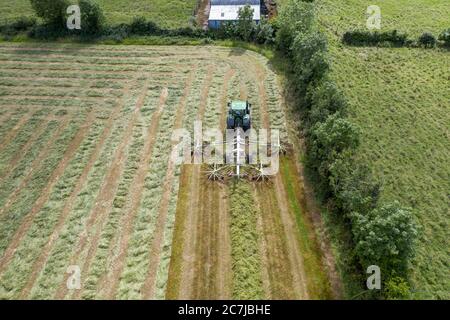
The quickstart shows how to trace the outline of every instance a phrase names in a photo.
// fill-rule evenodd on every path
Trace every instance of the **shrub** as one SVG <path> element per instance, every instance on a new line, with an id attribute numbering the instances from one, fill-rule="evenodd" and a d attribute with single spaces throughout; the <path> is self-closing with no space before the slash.
<path id="1" fill-rule="evenodd" d="M 146 21 L 145 17 L 135 17 L 132 22 L 130 26 L 130 31 L 132 34 L 143 35 L 154 35 L 160 33 L 160 30 L 158 26 L 154 22 L 150 21 Z"/>
<path id="2" fill-rule="evenodd" d="M 419 45 L 420 45 L 426 48 L 434 48 L 436 45 L 437 40 L 433 34 L 426 32 L 419 37 L 418 41 Z"/>
<path id="3" fill-rule="evenodd" d="M 352 230 L 356 244 L 355 250 L 363 266 L 364 265 L 378 265 L 385 273 L 389 274 L 393 271 L 406 272 L 407 263 L 409 258 L 413 255 L 413 245 L 418 234 L 416 226 L 410 209 L 402 207 L 397 201 L 392 203 L 384 205 L 372 211 L 359 213 L 357 212 L 352 213 Z"/>
<path id="4" fill-rule="evenodd" d="M 393 300 L 397 300 L 402 299 L 400 300 L 409 299 L 410 297 L 410 289 L 409 285 L 405 279 L 401 277 L 395 276 L 393 277 L 388 278 L 388 280 L 384 282 L 384 294 L 386 298 L 386 299 Z"/>
<path id="5" fill-rule="evenodd" d="M 450 28 L 446 30 L 445 30 L 440 34 L 438 39 L 443 42 L 444 46 L 449 47 L 450 47 Z"/>
<path id="6" fill-rule="evenodd" d="M 346 113 L 347 103 L 342 93 L 338 89 L 335 83 L 329 79 L 325 79 L 316 86 L 312 87 L 308 90 L 308 94 L 307 99 L 311 107 L 308 115 L 309 121 L 309 125 L 311 126 L 319 122 L 326 121 L 327 117 L 338 112 L 342 116 Z"/>
<path id="7" fill-rule="evenodd" d="M 348 45 L 363 46 L 404 46 L 408 44 L 408 39 L 407 34 L 398 33 L 397 29 L 389 32 L 382 32 L 374 31 L 376 32 L 364 31 L 349 31 L 345 32 L 342 39 L 343 43 Z"/>
<path id="8" fill-rule="evenodd" d="M 126 24 L 120 24 L 114 26 L 105 28 L 103 32 L 104 38 L 111 39 L 111 40 L 119 42 L 128 37 L 131 33 L 130 26 Z"/>
<path id="9" fill-rule="evenodd" d="M 380 184 L 374 181 L 369 167 L 356 161 L 352 153 L 348 152 L 344 152 L 330 167 L 330 174 L 329 183 L 335 198 L 335 204 L 339 210 L 345 213 L 355 212 L 368 212 L 375 209 L 380 195 Z"/>
<path id="10" fill-rule="evenodd" d="M 20 17 L 14 22 L 10 25 L 11 28 L 16 31 L 25 31 L 35 26 L 36 24 L 37 23 L 35 18 L 31 17 L 26 17 L 22 16 L 24 17 Z"/>
<path id="11" fill-rule="evenodd" d="M 99 34 L 103 28 L 104 16 L 101 7 L 95 2 L 91 0 L 79 0 L 79 3 L 81 15 L 81 33 L 88 35 Z"/>
<path id="12" fill-rule="evenodd" d="M 37 16 L 43 19 L 47 23 L 62 28 L 65 23 L 66 10 L 69 5 L 68 0 L 30 0 L 31 5 Z"/>
<path id="13" fill-rule="evenodd" d="M 274 30 L 271 24 L 265 18 L 261 18 L 260 23 L 256 26 L 255 35 L 255 41 L 260 44 L 273 44 L 275 39 L 274 38 Z"/>
<path id="14" fill-rule="evenodd" d="M 278 29 L 276 37 L 276 42 L 277 48 L 287 54 L 290 54 L 295 36 L 299 33 L 306 33 L 310 31 L 312 27 L 314 19 L 314 8 L 313 4 L 298 0 L 292 0 L 283 5 L 278 16 L 276 23 Z"/>
<path id="15" fill-rule="evenodd" d="M 317 170 L 322 180 L 328 182 L 328 178 L 330 174 L 329 170 L 333 162 L 338 158 L 340 154 L 346 150 L 354 150 L 359 144 L 359 129 L 353 124 L 347 120 L 336 115 L 332 115 L 327 118 L 325 122 L 316 124 L 312 129 L 308 141 L 308 149 L 309 153 L 308 158 L 308 162 L 309 166 Z"/>
<path id="16" fill-rule="evenodd" d="M 239 9 L 238 14 L 238 20 L 236 24 L 236 30 L 237 36 L 241 39 L 245 41 L 250 41 L 252 40 L 256 25 L 255 24 L 253 20 L 253 15 L 254 11 L 249 4 Z"/>
<path id="17" fill-rule="evenodd" d="M 293 66 L 293 70 L 296 76 L 296 89 L 303 94 L 307 91 L 305 90 L 312 81 L 317 83 L 322 79 L 329 69 L 329 66 L 326 53 L 327 49 L 327 41 L 325 36 L 321 33 L 317 31 L 312 31 L 307 33 L 298 33 L 294 40 L 292 46 Z"/>

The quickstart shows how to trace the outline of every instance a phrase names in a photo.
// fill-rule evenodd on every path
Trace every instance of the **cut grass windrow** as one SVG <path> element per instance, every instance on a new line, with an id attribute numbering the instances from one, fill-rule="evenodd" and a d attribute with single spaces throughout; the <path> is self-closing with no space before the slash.
<path id="1" fill-rule="evenodd" d="M 3 151 L 10 143 L 14 138 L 18 132 L 27 121 L 29 120 L 30 116 L 27 112 L 19 118 L 15 117 L 10 118 L 5 126 L 2 126 L 2 137 L 3 137 L 0 141 L 0 153 L 3 153 Z"/>
<path id="2" fill-rule="evenodd" d="M 248 183 L 244 182 L 235 182 L 229 189 L 230 230 L 231 234 L 233 283 L 232 290 L 232 298 L 237 299 L 264 299 L 264 294 L 262 280 L 261 261 L 260 259 L 261 255 L 258 244 L 259 240 L 259 236 L 257 230 L 257 212 L 252 192 Z"/>
<path id="3" fill-rule="evenodd" d="M 17 198 L 0 218 L 0 233 L 2 237 L 0 240 L 0 250 L 2 257 L 0 265 L 1 270 L 14 252 L 14 248 L 9 246 L 11 240 L 15 241 L 22 236 L 17 236 L 16 231 L 20 228 L 22 223 L 28 224 L 47 200 L 48 194 L 60 176 L 64 171 L 66 165 L 81 142 L 81 137 L 76 135 L 80 125 L 82 118 L 75 121 L 71 121 L 66 128 L 54 142 L 51 147 L 45 160 L 45 165 L 41 166 L 32 176 L 28 183 L 24 187 Z"/>
<path id="4" fill-rule="evenodd" d="M 37 277 L 34 283 L 30 282 L 26 289 L 29 293 L 28 297 L 34 299 L 49 299 L 53 297 L 60 286 L 64 283 L 65 273 L 70 263 L 71 256 L 75 254 L 78 242 L 80 236 L 87 235 L 88 230 L 86 228 L 90 212 L 94 205 L 95 200 L 100 191 L 102 183 L 106 176 L 108 166 L 111 162 L 115 151 L 125 130 L 124 125 L 129 118 L 132 109 L 135 103 L 134 99 L 125 99 L 127 96 L 127 86 L 124 95 L 119 101 L 112 115 L 110 126 L 105 125 L 105 128 L 110 128 L 110 134 L 106 136 L 106 140 L 101 149 L 100 155 L 95 162 L 93 168 L 88 174 L 84 183 L 80 191 L 75 198 L 68 215 L 65 219 L 62 229 L 58 231 L 58 236 L 51 246 L 47 247 L 42 260 L 39 257 L 39 265 L 43 267 L 35 270 Z M 21 296 L 25 296 L 24 291 Z"/>
<path id="5" fill-rule="evenodd" d="M 145 281 L 150 262 L 150 252 L 147 245 L 155 239 L 155 229 L 157 221 L 158 211 L 162 200 L 163 186 L 168 164 L 167 160 L 170 154 L 170 142 L 176 111 L 176 107 L 183 92 L 181 88 L 173 87 L 169 87 L 167 101 L 161 116 L 159 129 L 149 166 L 150 170 L 145 178 L 144 188 L 135 221 L 125 262 L 125 266 L 119 283 L 116 298 L 125 299 L 134 299 L 143 297 L 142 287 Z"/>
<path id="6" fill-rule="evenodd" d="M 150 264 L 146 279 L 143 285 L 142 290 L 144 299 L 155 299 L 155 291 L 165 291 L 167 281 L 168 269 L 168 260 L 167 253 L 170 252 L 171 244 L 167 247 L 165 239 L 172 239 L 173 224 L 175 211 L 174 201 L 177 197 L 178 187 L 178 179 L 175 184 L 174 181 L 179 175 L 179 167 L 173 161 L 169 160 L 166 176 L 163 186 L 163 191 L 156 224 L 156 234 L 153 239 L 150 250 Z M 181 129 L 186 108 L 187 98 L 190 92 L 194 75 L 192 71 L 185 80 L 184 87 L 184 91 L 177 107 L 175 119 L 174 118 L 173 130 Z M 159 260 L 163 250 L 165 255 L 161 261 Z M 158 295 L 161 296 L 160 292 Z"/>
<path id="7" fill-rule="evenodd" d="M 54 141 L 49 142 L 51 143 L 46 144 L 37 157 L 32 160 L 25 172 L 22 172 L 22 176 L 20 180 L 15 184 L 5 185 L 5 189 L 2 188 L 2 194 L 1 203 L 2 207 L 0 210 L 0 217 L 9 210 L 11 206 L 15 203 L 16 199 L 21 196 L 23 190 L 31 180 L 33 180 L 35 176 L 35 171 L 39 168 L 45 165 L 44 161 L 51 154 Z M 57 139 L 64 131 L 69 123 L 69 119 L 67 119 L 60 123 L 58 129 L 54 134 L 52 138 Z M 30 131 L 30 136 L 32 133 Z"/>
<path id="8" fill-rule="evenodd" d="M 58 238 L 74 205 L 75 200 L 83 188 L 87 178 L 99 157 L 102 149 L 107 139 L 110 135 L 115 117 L 115 112 L 120 112 L 122 103 L 120 98 L 116 106 L 116 110 L 112 111 L 104 125 L 100 123 L 93 123 L 91 135 L 89 136 L 81 147 L 82 153 L 79 153 L 72 164 L 73 167 L 66 170 L 71 174 L 67 177 L 68 181 L 61 179 L 62 185 L 66 191 L 63 197 L 56 197 L 57 204 L 50 206 L 52 208 L 57 208 L 61 210 L 60 214 L 50 237 L 42 248 L 38 257 L 34 262 L 32 268 L 27 284 L 21 294 L 24 298 L 27 296 L 37 277 L 46 262 L 55 242 Z M 93 119 L 87 120 L 87 126 L 89 126 Z M 85 157 L 89 157 L 87 161 Z M 125 88 L 125 93 L 128 91 Z"/>
<path id="9" fill-rule="evenodd" d="M 82 234 L 78 242 L 75 254 L 72 256 L 70 266 L 78 263 L 81 267 L 81 273 L 85 275 L 88 271 L 98 245 L 103 227 L 113 206 L 113 202 L 118 189 L 119 183 L 124 171 L 126 162 L 128 158 L 128 148 L 133 135 L 133 130 L 141 110 L 144 104 L 148 89 L 148 83 L 144 82 L 142 91 L 136 101 L 135 106 L 125 128 L 120 145 L 116 149 L 112 161 L 107 171 L 104 183 L 100 191 L 95 200 L 95 203 L 89 214 L 89 217 L 86 223 L 86 234 Z M 68 290 L 64 280 L 56 294 L 56 298 L 61 299 L 67 296 Z M 87 252 L 82 264 L 79 264 L 81 256 L 85 249 Z"/>
<path id="10" fill-rule="evenodd" d="M 65 213 L 66 204 L 70 199 L 70 195 L 73 191 L 74 187 L 77 182 L 79 173 L 84 170 L 86 161 L 95 147 L 103 127 L 100 121 L 85 129 L 89 131 L 64 173 L 54 187 L 47 201 L 34 218 L 31 225 L 22 232 L 23 238 L 21 242 L 14 246 L 14 255 L 1 280 L 2 286 L 9 289 L 8 295 L 17 298 L 26 298 L 28 289 L 34 282 L 38 268 L 35 267 L 41 262 L 41 257 L 48 247 L 48 243 L 54 241 L 57 235 L 58 225 Z"/>
<path id="11" fill-rule="evenodd" d="M 132 235 L 134 224 L 141 201 L 141 197 L 144 187 L 146 174 L 148 169 L 148 165 L 152 158 L 154 146 L 159 129 L 161 116 L 169 94 L 167 90 L 163 88 L 155 108 L 151 102 L 146 115 L 151 117 L 147 130 L 144 135 L 144 144 L 138 165 L 131 184 L 130 195 L 127 199 L 122 213 L 124 218 L 120 220 L 123 226 L 122 230 L 123 234 L 118 240 L 117 251 L 118 251 L 111 262 L 112 268 L 104 277 L 103 281 L 99 284 L 101 291 L 105 298 L 112 299 L 116 297 L 119 284 L 119 280 L 124 268 L 128 250 Z M 87 291 L 86 295 L 94 296 L 94 292 Z M 98 259 L 105 259 L 101 257 Z"/>
<path id="12" fill-rule="evenodd" d="M 12 157 L 8 164 L 0 171 L 0 183 L 3 183 L 4 178 L 10 175 L 14 171 L 16 167 L 22 160 L 26 155 L 32 147 L 38 146 L 43 139 L 45 142 L 48 137 L 49 139 L 49 133 L 53 132 L 53 131 L 57 126 L 58 121 L 56 120 L 48 121 L 45 119 L 41 121 L 37 129 L 33 133 L 31 137 L 27 141 Z"/>

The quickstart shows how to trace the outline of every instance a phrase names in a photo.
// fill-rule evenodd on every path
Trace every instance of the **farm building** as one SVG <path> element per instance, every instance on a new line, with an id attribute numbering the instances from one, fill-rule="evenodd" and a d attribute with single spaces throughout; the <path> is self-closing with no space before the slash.
<path id="1" fill-rule="evenodd" d="M 253 10 L 253 20 L 258 24 L 261 18 L 261 0 L 211 0 L 211 7 L 209 16 L 208 23 L 209 28 L 219 28 L 221 24 L 225 21 L 237 21 L 239 9 L 246 5 L 250 5 Z"/>

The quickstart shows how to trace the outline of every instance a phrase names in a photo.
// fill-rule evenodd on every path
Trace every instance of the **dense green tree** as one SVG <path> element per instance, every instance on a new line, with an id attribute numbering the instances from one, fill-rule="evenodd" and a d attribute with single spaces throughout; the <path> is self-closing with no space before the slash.
<path id="1" fill-rule="evenodd" d="M 256 26 L 254 20 L 253 22 L 253 17 L 254 11 L 249 4 L 245 6 L 240 8 L 238 12 L 238 20 L 236 25 L 236 29 L 237 33 L 242 40 L 247 41 L 251 41 Z"/>
<path id="2" fill-rule="evenodd" d="M 356 244 L 355 250 L 363 266 L 374 265 L 378 265 L 385 274 L 389 275 L 394 271 L 405 274 L 408 261 L 414 252 L 414 245 L 418 232 L 410 209 L 402 207 L 399 202 L 395 201 L 368 212 L 356 212 L 352 213 L 352 230 Z"/>
<path id="3" fill-rule="evenodd" d="M 79 0 L 79 3 L 81 15 L 81 30 L 83 34 L 95 34 L 99 33 L 102 29 L 104 21 L 104 16 L 101 8 L 95 1 L 89 0 Z"/>
<path id="4" fill-rule="evenodd" d="M 286 53 L 290 53 L 295 36 L 300 33 L 307 33 L 312 29 L 314 22 L 314 6 L 312 3 L 308 3 L 301 0 L 290 0 L 282 5 L 277 20 L 278 31 L 277 32 L 276 43 L 278 48 Z"/>
<path id="5" fill-rule="evenodd" d="M 69 4 L 67 0 L 30 0 L 31 5 L 37 16 L 43 19 L 46 23 L 61 27 L 62 28 L 64 26 L 65 22 L 66 11 Z"/>

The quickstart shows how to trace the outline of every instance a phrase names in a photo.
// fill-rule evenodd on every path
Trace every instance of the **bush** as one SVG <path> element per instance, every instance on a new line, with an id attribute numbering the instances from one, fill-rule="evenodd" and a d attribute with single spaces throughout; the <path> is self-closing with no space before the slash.
<path id="1" fill-rule="evenodd" d="M 154 35 L 159 34 L 161 30 L 160 29 L 154 22 L 150 21 L 146 21 L 145 17 L 135 17 L 132 22 L 130 26 L 130 31 L 132 34 L 143 35 Z"/>
<path id="2" fill-rule="evenodd" d="M 335 198 L 335 204 L 339 210 L 345 213 L 355 212 L 368 212 L 376 208 L 380 193 L 380 184 L 374 181 L 369 167 L 358 162 L 357 163 L 353 153 L 345 152 L 330 166 L 330 174 L 329 183 Z"/>
<path id="3" fill-rule="evenodd" d="M 345 115 L 347 107 L 347 103 L 342 93 L 338 89 L 335 83 L 329 79 L 325 79 L 316 86 L 312 87 L 308 90 L 307 100 L 311 107 L 308 116 L 309 127 L 317 123 L 325 121 L 332 114 L 338 113 L 342 116 Z"/>
<path id="4" fill-rule="evenodd" d="M 443 42 L 444 46 L 449 47 L 450 47 L 450 28 L 446 30 L 445 30 L 440 34 L 438 39 Z"/>
<path id="5" fill-rule="evenodd" d="M 253 35 L 255 31 L 256 26 L 253 20 L 253 15 L 254 11 L 249 4 L 239 9 L 238 14 L 238 20 L 236 24 L 236 33 L 238 37 L 242 40 L 246 41 L 250 41 L 253 39 Z"/>
<path id="6" fill-rule="evenodd" d="M 341 153 L 347 150 L 354 150 L 359 144 L 359 129 L 347 120 L 336 115 L 332 115 L 327 118 L 325 122 L 319 123 L 312 127 L 310 136 L 308 138 L 308 149 L 309 153 L 308 158 L 308 166 L 314 168 L 318 172 L 321 179 L 328 184 L 329 175 L 331 166 Z"/>
<path id="7" fill-rule="evenodd" d="M 342 39 L 343 43 L 348 45 L 361 46 L 404 46 L 408 44 L 408 39 L 407 34 L 398 33 L 397 29 L 389 32 L 382 32 L 374 31 L 376 32 L 364 31 L 349 31 L 345 32 Z"/>
<path id="8" fill-rule="evenodd" d="M 390 277 L 384 284 L 384 294 L 386 298 L 386 299 L 393 300 L 402 300 L 409 299 L 410 297 L 410 289 L 409 285 L 405 279 L 401 277 L 395 276 L 394 277 Z"/>
<path id="9" fill-rule="evenodd" d="M 278 29 L 276 37 L 276 44 L 278 49 L 289 55 L 291 51 L 293 42 L 297 34 L 302 33 L 306 33 L 310 31 L 312 27 L 314 19 L 314 8 L 313 4 L 298 0 L 292 0 L 283 5 L 277 19 L 276 24 Z"/>
<path id="10" fill-rule="evenodd" d="M 25 17 L 20 17 L 15 21 L 10 24 L 0 25 L 0 33 L 9 36 L 13 36 L 21 32 L 29 30 L 34 27 L 36 26 L 36 20 L 35 18 Z"/>
<path id="11" fill-rule="evenodd" d="M 292 46 L 293 66 L 293 70 L 296 76 L 296 88 L 303 96 L 305 94 L 307 88 L 311 82 L 319 83 L 320 81 L 328 71 L 329 67 L 327 56 L 327 41 L 325 36 L 319 31 L 313 31 L 306 33 L 298 33 L 293 42 Z"/>
<path id="12" fill-rule="evenodd" d="M 436 45 L 437 40 L 433 34 L 426 32 L 419 37 L 418 41 L 419 45 L 420 45 L 426 48 L 434 48 Z"/>
<path id="13" fill-rule="evenodd" d="M 91 0 L 79 0 L 79 4 L 81 15 L 81 33 L 87 35 L 99 34 L 103 30 L 104 16 L 101 7 L 95 2 Z"/>
<path id="14" fill-rule="evenodd" d="M 270 45 L 274 43 L 274 30 L 271 24 L 265 18 L 261 18 L 260 23 L 256 26 L 255 35 L 255 39 L 256 43 L 263 44 L 268 44 Z"/>
<path id="15" fill-rule="evenodd" d="M 31 0 L 31 5 L 37 16 L 43 19 L 47 23 L 61 28 L 65 25 L 65 21 L 66 11 L 69 4 L 67 0 Z"/>
<path id="16" fill-rule="evenodd" d="M 125 24 L 120 24 L 114 26 L 105 28 L 103 32 L 103 38 L 110 39 L 117 42 L 120 42 L 131 34 L 131 29 L 129 25 Z"/>
<path id="17" fill-rule="evenodd" d="M 356 244 L 355 250 L 363 266 L 374 265 L 378 265 L 385 274 L 390 274 L 394 271 L 406 273 L 408 259 L 413 255 L 413 246 L 418 233 L 411 210 L 403 207 L 396 201 L 391 204 L 386 204 L 374 210 L 367 212 L 356 212 L 352 213 L 352 230 Z"/>

